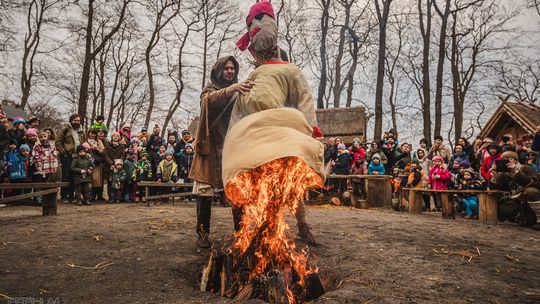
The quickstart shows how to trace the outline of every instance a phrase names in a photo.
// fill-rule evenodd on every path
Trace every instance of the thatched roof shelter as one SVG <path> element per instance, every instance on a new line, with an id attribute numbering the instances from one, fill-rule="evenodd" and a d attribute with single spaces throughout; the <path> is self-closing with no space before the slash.
<path id="1" fill-rule="evenodd" d="M 350 107 L 346 108 L 317 109 L 316 112 L 318 124 L 326 139 L 330 137 L 341 137 L 345 143 L 352 143 L 353 138 L 365 139 L 365 137 L 367 126 L 367 121 L 364 107 Z"/>
<path id="2" fill-rule="evenodd" d="M 534 133 L 536 126 L 540 125 L 540 106 L 527 102 L 513 102 L 503 101 L 502 103 L 485 125 L 480 134 L 481 138 L 489 137 L 497 141 L 502 139 L 504 134 L 511 134 L 514 138 L 518 138 L 527 133 Z"/>

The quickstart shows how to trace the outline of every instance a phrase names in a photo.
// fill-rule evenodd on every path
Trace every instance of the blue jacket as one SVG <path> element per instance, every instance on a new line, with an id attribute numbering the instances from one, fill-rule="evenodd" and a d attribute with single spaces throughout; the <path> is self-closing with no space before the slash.
<path id="1" fill-rule="evenodd" d="M 378 172 L 380 176 L 385 174 L 385 170 L 384 166 L 380 163 L 376 165 L 375 165 L 372 161 L 368 167 L 368 174 L 370 175 L 374 173 L 374 172 Z"/>
<path id="2" fill-rule="evenodd" d="M 21 155 L 17 150 L 13 151 L 8 151 L 5 156 L 5 161 L 7 174 L 10 181 L 16 181 L 25 179 L 28 175 L 26 165 L 25 167 L 26 158 Z"/>

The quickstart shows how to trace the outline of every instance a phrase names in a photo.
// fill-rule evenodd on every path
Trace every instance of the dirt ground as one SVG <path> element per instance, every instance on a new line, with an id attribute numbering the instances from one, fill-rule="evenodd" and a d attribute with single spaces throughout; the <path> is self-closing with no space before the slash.
<path id="1" fill-rule="evenodd" d="M 344 207 L 310 206 L 307 210 L 308 219 L 321 246 L 310 248 L 331 289 L 316 303 L 540 303 L 540 234 L 538 230 L 521 228 L 508 224 L 486 226 L 474 222 L 442 220 L 438 214 L 411 215 L 388 210 L 362 210 Z M 198 276 L 207 259 L 208 251 L 200 251 L 194 247 L 195 203 L 184 202 L 178 204 L 153 206 L 120 204 L 116 205 L 100 204 L 91 206 L 59 205 L 59 216 L 42 217 L 40 207 L 18 206 L 0 208 L 0 293 L 6 302 L 19 303 L 4 298 L 30 297 L 35 299 L 60 300 L 55 303 L 233 303 L 214 294 L 197 291 Z M 231 208 L 213 207 L 212 236 L 219 241 L 229 238 L 232 233 Z"/>

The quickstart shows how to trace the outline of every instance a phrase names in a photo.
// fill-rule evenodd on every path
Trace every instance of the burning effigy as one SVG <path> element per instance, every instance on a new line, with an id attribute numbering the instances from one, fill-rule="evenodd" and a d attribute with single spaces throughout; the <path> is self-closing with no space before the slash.
<path id="1" fill-rule="evenodd" d="M 297 249 L 286 220 L 286 211 L 293 215 L 303 203 L 308 189 L 322 187 L 324 183 L 323 146 L 315 137 L 319 134 L 310 89 L 300 69 L 295 65 L 281 60 L 277 44 L 277 29 L 271 4 L 266 0 L 253 5 L 247 18 L 248 32 L 237 44 L 242 48 L 249 48 L 257 63 L 257 67 L 248 78 L 252 85 L 251 92 L 238 96 L 233 109 L 223 151 L 222 174 L 225 194 L 235 208 L 241 208 L 243 212 L 240 228 L 229 243 L 220 249 L 214 248 L 202 275 L 201 290 L 216 292 L 222 296 L 238 300 L 261 299 L 271 303 L 301 303 L 317 298 L 325 292 L 318 275 L 318 267 L 311 262 L 308 248 Z"/>

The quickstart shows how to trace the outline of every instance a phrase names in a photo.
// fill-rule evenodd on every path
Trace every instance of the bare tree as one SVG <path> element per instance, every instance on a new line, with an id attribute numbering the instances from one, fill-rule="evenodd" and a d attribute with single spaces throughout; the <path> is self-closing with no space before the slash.
<path id="1" fill-rule="evenodd" d="M 316 0 L 321 9 L 320 26 L 320 45 L 319 49 L 321 70 L 320 71 L 319 83 L 317 99 L 317 108 L 321 109 L 325 107 L 324 100 L 325 94 L 328 81 L 327 60 L 327 50 L 326 45 L 328 34 L 329 28 L 330 12 L 331 0 Z"/>
<path id="2" fill-rule="evenodd" d="M 387 23 L 390 11 L 392 0 L 375 0 L 375 5 L 377 17 L 379 24 L 379 47 L 378 54 L 377 77 L 376 87 L 375 108 L 375 125 L 374 136 L 375 140 L 380 140 L 382 137 L 383 99 L 385 65 L 386 43 L 386 33 Z"/>
<path id="3" fill-rule="evenodd" d="M 28 6 L 26 19 L 27 31 L 24 38 L 24 44 L 22 62 L 21 76 L 20 83 L 22 95 L 20 106 L 23 110 L 27 105 L 32 86 L 32 79 L 34 75 L 34 60 L 39 47 L 41 36 L 41 30 L 44 23 L 44 18 L 45 12 L 58 3 L 60 1 L 40 0 L 31 0 Z"/>
<path id="4" fill-rule="evenodd" d="M 120 28 L 124 20 L 128 5 L 133 0 L 122 0 L 119 17 L 112 29 L 105 35 L 103 37 L 99 43 L 93 48 L 93 44 L 95 38 L 93 27 L 94 23 L 94 5 L 97 0 L 88 0 L 87 22 L 85 36 L 85 54 L 83 60 L 83 66 L 79 93 L 78 106 L 78 114 L 81 115 L 83 124 L 87 116 L 87 110 L 88 92 L 92 63 L 96 56 L 100 53 L 107 43 Z"/>
<path id="5" fill-rule="evenodd" d="M 147 45 L 145 52 L 145 60 L 148 80 L 149 94 L 148 107 L 144 123 L 144 126 L 148 126 L 150 122 L 153 108 L 155 103 L 155 98 L 154 77 L 152 69 L 152 50 L 156 47 L 160 40 L 162 29 L 178 14 L 180 6 L 180 0 L 161 0 L 157 1 L 153 0 L 149 0 L 147 3 L 148 8 L 154 15 L 154 27 Z"/>
<path id="6" fill-rule="evenodd" d="M 423 0 L 418 0 L 419 23 L 421 36 L 423 41 L 422 54 L 422 79 L 421 83 L 423 96 L 422 101 L 423 132 L 424 137 L 428 142 L 429 146 L 431 143 L 431 97 L 430 74 L 430 68 L 429 64 L 430 60 L 431 27 L 432 21 L 432 15 L 431 11 L 433 0 L 425 0 L 426 11 L 424 13 L 422 4 Z M 435 135 L 441 135 L 436 133 L 435 133 Z M 425 14 L 425 20 L 423 19 Z"/>
<path id="7" fill-rule="evenodd" d="M 450 56 L 454 113 L 455 118 L 454 125 L 454 132 L 456 141 L 462 135 L 464 116 L 464 108 L 467 94 L 475 82 L 475 76 L 483 69 L 495 64 L 501 64 L 500 60 L 494 59 L 493 54 L 499 51 L 506 51 L 510 49 L 510 44 L 497 45 L 497 43 L 489 40 L 498 34 L 507 33 L 511 30 L 507 26 L 510 20 L 517 16 L 518 10 L 509 11 L 501 9 L 495 0 L 484 1 L 479 9 L 470 10 L 461 12 L 469 12 L 467 16 L 459 16 L 460 12 L 456 11 L 452 12 L 451 45 L 451 52 Z"/>
<path id="8" fill-rule="evenodd" d="M 504 64 L 495 69 L 499 76 L 498 83 L 493 87 L 499 94 L 512 96 L 521 101 L 535 103 L 539 101 L 540 93 L 540 63 L 530 60 L 520 60 L 518 61 Z"/>

